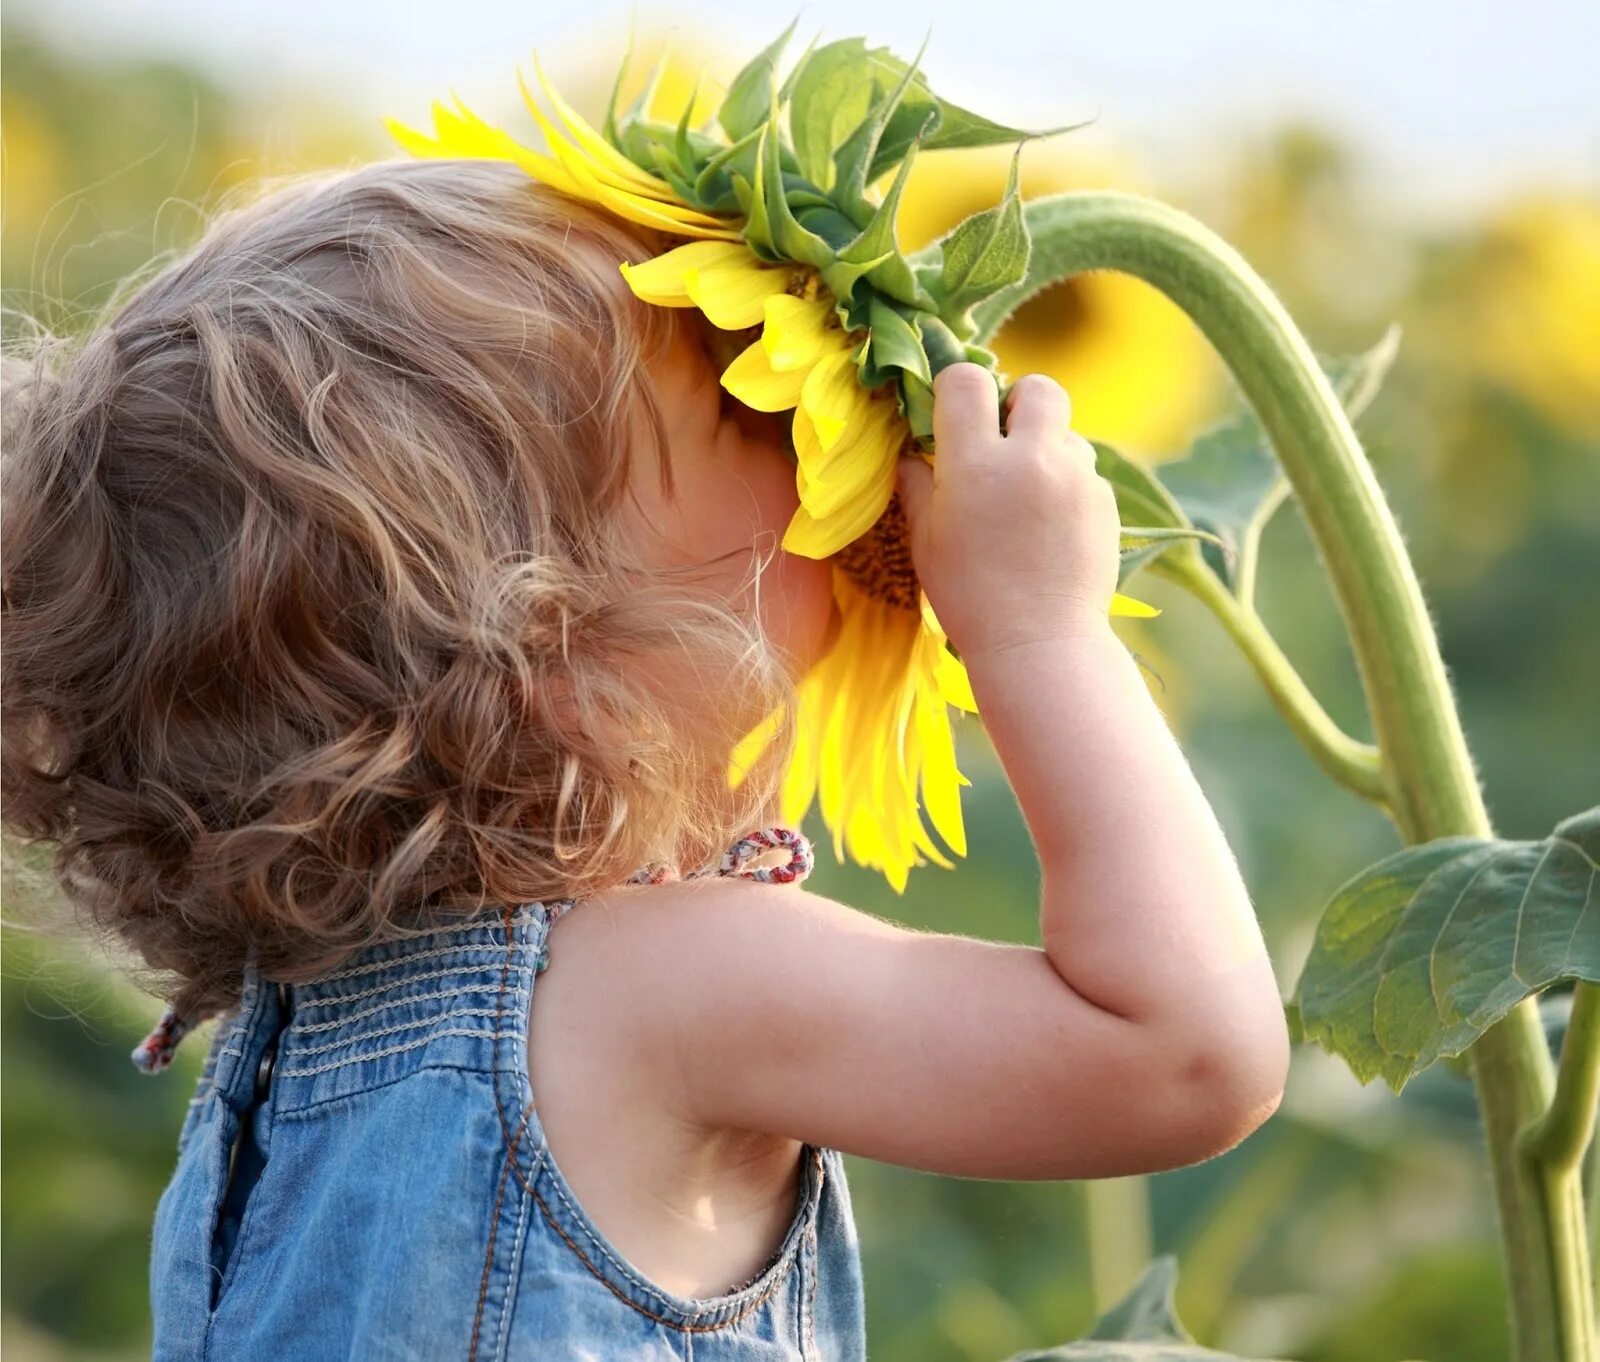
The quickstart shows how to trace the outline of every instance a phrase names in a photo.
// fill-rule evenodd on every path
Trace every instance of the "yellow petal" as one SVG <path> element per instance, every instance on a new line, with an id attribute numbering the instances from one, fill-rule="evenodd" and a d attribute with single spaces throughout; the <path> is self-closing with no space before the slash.
<path id="1" fill-rule="evenodd" d="M 681 235 L 733 240 L 740 236 L 727 219 L 718 218 L 681 203 L 666 185 L 666 196 L 644 190 L 635 183 L 603 167 L 567 140 L 531 98 L 527 100 L 529 111 L 541 129 L 551 153 L 577 186 L 573 193 L 608 208 L 631 221 Z"/>
<path id="2" fill-rule="evenodd" d="M 840 507 L 861 496 L 869 494 L 875 482 L 874 470 L 870 464 L 858 461 L 847 463 L 830 474 L 826 480 L 818 482 L 811 481 L 803 461 L 796 466 L 796 487 L 801 506 L 816 520 L 823 521 L 836 513 Z M 802 423 L 804 415 L 797 413 L 796 426 Z"/>
<path id="3" fill-rule="evenodd" d="M 977 713 L 978 707 L 971 687 L 970 678 L 964 663 L 941 644 L 934 666 L 934 677 L 942 698 L 966 712 Z"/>
<path id="4" fill-rule="evenodd" d="M 692 270 L 734 254 L 749 258 L 749 250 L 741 243 L 712 240 L 696 240 L 676 247 L 639 264 L 624 262 L 618 267 L 633 293 L 645 302 L 660 306 L 689 307 L 698 306 L 687 289 L 686 275 Z"/>
<path id="5" fill-rule="evenodd" d="M 457 107 L 453 110 L 437 99 L 430 106 L 436 130 L 432 139 L 393 120 L 385 120 L 385 125 L 407 150 L 420 157 L 453 157 L 505 160 L 515 163 L 531 177 L 564 192 L 584 197 L 581 186 L 555 161 L 523 145 L 502 130 L 492 126 L 473 113 L 458 96 L 453 94 Z"/>
<path id="6" fill-rule="evenodd" d="M 960 786 L 953 737 L 949 720 L 949 712 L 943 699 L 932 689 L 918 688 L 916 721 L 923 755 L 922 788 L 924 802 L 936 830 L 955 853 L 964 856 L 967 850 L 959 792 Z"/>
<path id="7" fill-rule="evenodd" d="M 677 199 L 669 184 L 638 166 L 613 146 L 561 97 L 547 78 L 537 56 L 534 52 L 532 59 L 536 75 L 541 87 L 576 144 L 600 167 L 611 174 L 618 183 L 642 193 Z M 524 101 L 532 111 L 537 107 L 519 69 L 517 79 Z"/>
<path id="8" fill-rule="evenodd" d="M 702 220 L 707 216 L 682 203 L 666 182 L 649 175 L 615 152 L 612 159 L 598 159 L 570 140 L 548 117 L 533 98 L 519 72 L 517 78 L 526 108 L 538 126 L 551 153 L 565 169 L 586 186 L 591 197 L 598 198 L 598 190 L 602 188 L 623 193 L 630 198 L 650 203 L 660 210 L 693 215 Z M 630 166 L 631 174 L 617 168 L 617 159 Z"/>
<path id="9" fill-rule="evenodd" d="M 859 417 L 848 425 L 832 449 L 824 452 L 803 404 L 797 411 L 794 426 L 797 462 L 806 479 L 802 503 L 816 518 L 828 517 L 873 485 L 886 478 L 892 491 L 896 468 L 896 455 L 904 434 L 903 423 L 892 401 L 868 401 Z"/>
<path id="10" fill-rule="evenodd" d="M 847 334 L 832 324 L 835 304 L 826 297 L 806 300 L 787 294 L 775 294 L 765 300 L 764 312 L 765 322 L 762 338 L 772 369 L 780 371 L 809 367 L 825 356 L 849 344 Z"/>
<path id="11" fill-rule="evenodd" d="M 400 122 L 395 118 L 384 116 L 381 121 L 384 127 L 397 142 L 407 151 L 418 158 L 434 158 L 444 154 L 436 137 L 431 138 L 427 135 Z"/>
<path id="12" fill-rule="evenodd" d="M 731 241 L 741 240 L 740 232 L 734 227 L 706 227 L 687 221 L 681 216 L 674 216 L 666 205 L 652 205 L 651 201 L 604 186 L 594 184 L 592 178 L 581 186 L 580 194 L 628 221 L 676 235 L 710 240 Z M 586 172 L 576 171 L 576 175 L 581 181 Z"/>
<path id="13" fill-rule="evenodd" d="M 869 394 L 860 385 L 851 351 L 847 347 L 824 357 L 812 366 L 802 389 L 800 403 L 810 419 L 822 449 L 830 450 L 839 439 L 849 421 L 859 415 L 870 402 Z"/>
<path id="14" fill-rule="evenodd" d="M 782 541 L 782 547 L 789 552 L 812 558 L 825 558 L 861 536 L 882 516 L 894 491 L 894 463 L 888 462 L 872 481 L 838 512 L 820 520 L 810 514 L 804 505 L 798 507 Z"/>
<path id="15" fill-rule="evenodd" d="M 1161 613 L 1159 609 L 1146 603 L 1119 593 L 1113 593 L 1109 611 L 1110 616 L 1122 616 L 1144 618 L 1156 617 Z"/>
<path id="16" fill-rule="evenodd" d="M 733 360 L 721 375 L 721 386 L 743 404 L 755 410 L 770 412 L 786 410 L 797 405 L 805 371 L 775 372 L 771 367 L 764 347 L 759 340 L 752 343 Z"/>
<path id="17" fill-rule="evenodd" d="M 786 293 L 791 281 L 791 271 L 785 268 L 761 265 L 746 247 L 740 253 L 742 258 L 730 256 L 693 267 L 685 272 L 685 287 L 693 301 L 714 325 L 725 330 L 742 330 L 763 323 L 767 298 Z"/>
<path id="18" fill-rule="evenodd" d="M 799 827 L 808 814 L 817 790 L 820 737 L 825 712 L 822 705 L 821 677 L 815 672 L 803 680 L 797 690 L 795 743 L 790 765 L 783 780 L 779 800 L 780 814 L 785 822 Z"/>

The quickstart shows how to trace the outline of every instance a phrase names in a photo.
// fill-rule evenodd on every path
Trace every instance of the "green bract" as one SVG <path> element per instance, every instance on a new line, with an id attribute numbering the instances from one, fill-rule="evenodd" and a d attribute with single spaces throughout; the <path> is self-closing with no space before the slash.
<path id="1" fill-rule="evenodd" d="M 857 363 L 859 380 L 870 389 L 892 381 L 912 433 L 931 445 L 932 378 L 951 362 L 973 361 L 995 371 L 996 356 L 976 340 L 972 308 L 1026 278 L 1031 247 L 1018 189 L 1021 143 L 1083 126 L 1079 123 L 1032 133 L 995 123 L 936 97 L 918 69 L 923 49 L 910 65 L 857 37 L 809 47 L 780 86 L 776 70 L 798 19 L 736 75 L 714 119 L 697 129 L 688 126 L 693 95 L 676 125 L 646 118 L 665 65 L 659 62 L 644 90 L 619 116 L 620 72 L 601 130 L 609 142 L 638 166 L 667 180 L 688 205 L 708 213 L 743 215 L 743 238 L 758 258 L 813 266 L 837 302 L 842 324 L 870 333 Z M 910 261 L 896 243 L 895 222 L 902 193 L 918 150 L 987 146 L 1018 142 L 1003 200 L 993 209 L 974 215 Z M 892 170 L 897 173 L 877 202 L 868 188 Z"/>

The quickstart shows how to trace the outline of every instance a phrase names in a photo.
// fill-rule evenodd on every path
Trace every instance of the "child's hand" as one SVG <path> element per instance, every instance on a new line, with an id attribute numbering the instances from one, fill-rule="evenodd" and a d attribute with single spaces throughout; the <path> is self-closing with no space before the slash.
<path id="1" fill-rule="evenodd" d="M 897 478 L 908 521 L 913 563 L 940 623 L 962 656 L 1104 628 L 1118 575 L 1119 515 L 1111 486 L 1096 473 L 1093 447 L 1070 429 L 1070 400 L 1064 388 L 1044 374 L 1026 374 L 1013 383 L 1007 401 L 1005 434 L 1000 431 L 995 377 L 979 364 L 964 362 L 948 366 L 935 377 L 933 424 L 937 451 L 930 464 L 914 457 L 902 459 Z"/>

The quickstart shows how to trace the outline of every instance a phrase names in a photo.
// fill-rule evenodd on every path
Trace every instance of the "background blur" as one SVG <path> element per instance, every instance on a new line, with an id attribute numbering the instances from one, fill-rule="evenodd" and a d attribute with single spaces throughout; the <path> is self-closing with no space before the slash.
<path id="1" fill-rule="evenodd" d="M 1155 193 L 1195 213 L 1243 249 L 1324 353 L 1366 349 L 1393 319 L 1405 327 L 1398 366 L 1362 427 L 1429 594 L 1500 834 L 1535 838 L 1600 794 L 1600 83 L 1600 6 L 1436 3 L 1069 7 L 1028 17 L 1015 3 L 929 10 L 893 0 L 872 8 L 817 2 L 804 11 L 793 48 L 859 33 L 909 59 L 933 22 L 924 68 L 935 91 L 998 121 L 1040 127 L 1097 114 L 1095 125 L 1024 151 L 1024 193 L 1106 185 Z M 1180 1255 L 1180 1310 L 1201 1342 L 1245 1354 L 1329 1362 L 1502 1362 L 1507 1346 L 1489 1190 L 1468 1083 L 1441 1065 L 1395 1097 L 1316 1051 L 1301 1051 L 1280 1114 L 1231 1154 L 1149 1179 L 1025 1185 L 940 1179 L 859 1162 L 852 1167 L 875 1362 L 995 1359 L 1078 1335 L 1155 1251 Z M 0 266 L 8 333 L 30 312 L 60 330 L 80 325 L 120 276 L 194 240 L 216 195 L 259 174 L 397 155 L 378 118 L 426 124 L 428 100 L 449 93 L 536 143 L 513 80 L 534 47 L 557 86 L 596 119 L 623 51 L 628 13 L 615 5 L 557 6 L 168 0 L 11 0 L 4 20 Z M 147 1356 L 146 1256 L 149 1230 L 206 1037 L 161 1081 L 141 1078 L 126 1057 L 159 1008 L 85 951 L 10 929 L 3 936 L 3 1348 L 15 1360 Z M 1382 818 L 1320 778 L 1199 607 L 1156 583 L 1137 593 L 1167 608 L 1158 620 L 1124 626 L 1226 827 L 1253 892 L 1287 995 L 1322 905 L 1343 880 L 1397 844 Z M 1030 303 L 999 339 L 1003 368 L 1049 370 L 1072 391 L 1079 429 L 1150 460 L 1172 457 L 1232 403 L 1223 375 L 1185 319 L 1140 284 L 1092 276 Z M 1038 876 L 1024 827 L 980 729 L 961 731 L 971 856 L 956 872 L 917 871 L 903 900 L 871 875 L 834 864 L 818 824 L 817 889 L 865 908 L 945 930 L 1035 941 Z M 1263 613 L 1336 719 L 1368 737 L 1345 641 L 1302 527 L 1287 508 L 1268 531 L 1259 592 Z M 680 103 L 698 70 L 723 82 L 782 26 L 689 5 L 638 18 L 629 99 L 674 23 L 670 90 Z M 903 245 L 913 249 L 1000 196 L 1009 148 L 921 156 L 906 201 Z M 24 921 L 48 893 L 43 855 L 10 850 L 5 918 Z"/>

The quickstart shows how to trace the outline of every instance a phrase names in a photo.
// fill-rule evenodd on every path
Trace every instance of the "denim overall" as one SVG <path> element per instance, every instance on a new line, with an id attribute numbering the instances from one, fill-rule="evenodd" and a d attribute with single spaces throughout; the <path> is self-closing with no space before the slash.
<path id="1" fill-rule="evenodd" d="M 484 913 L 419 936 L 369 947 L 317 982 L 275 985 L 249 966 L 238 1012 L 219 1025 L 180 1135 L 176 1171 L 157 1206 L 151 1282 L 156 1362 L 448 1359 L 560 1362 L 695 1359 L 699 1362 L 851 1361 L 865 1357 L 859 1251 L 840 1154 L 806 1145 L 797 1209 L 777 1253 L 754 1279 L 721 1296 L 692 1300 L 659 1289 L 633 1268 L 591 1222 L 551 1157 L 531 1096 L 527 1055 L 528 1009 L 552 925 L 573 901 Z"/>

